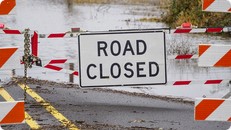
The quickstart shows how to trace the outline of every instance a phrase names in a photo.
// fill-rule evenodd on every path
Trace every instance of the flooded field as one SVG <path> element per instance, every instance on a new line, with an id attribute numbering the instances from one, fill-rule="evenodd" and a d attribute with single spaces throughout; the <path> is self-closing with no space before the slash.
<path id="1" fill-rule="evenodd" d="M 160 18 L 163 11 L 159 7 L 158 2 L 143 6 L 138 4 L 131 5 L 127 4 L 90 4 L 68 3 L 68 1 L 60 0 L 22 0 L 17 1 L 17 5 L 10 15 L 6 16 L 0 16 L 0 22 L 5 23 L 8 28 L 23 30 L 29 28 L 43 34 L 67 32 L 74 27 L 79 27 L 83 30 L 88 31 L 100 31 L 124 29 L 143 29 L 167 27 L 164 23 L 158 22 L 141 22 L 140 19 L 147 18 Z M 188 86 L 180 86 L 174 87 L 170 85 L 155 86 L 123 87 L 112 88 L 114 89 L 139 92 L 158 95 L 166 95 L 192 98 L 199 97 L 222 97 L 230 91 L 229 84 L 227 81 L 226 83 L 219 85 L 206 85 L 201 84 Z M 220 79 L 231 79 L 231 69 L 223 68 L 198 68 L 196 59 L 192 60 L 183 60 L 179 61 L 167 59 L 168 81 L 183 80 L 197 80 Z M 166 40 L 167 56 L 174 55 L 181 53 L 197 54 L 197 45 L 201 43 L 224 44 L 230 44 L 231 39 L 218 36 L 202 35 L 170 34 L 166 34 Z M 78 42 L 77 38 L 70 38 L 68 39 L 39 39 L 39 56 L 42 60 L 46 60 L 62 58 L 70 59 L 70 62 L 75 63 L 75 69 L 78 70 Z M 68 74 L 65 74 L 42 68 L 34 67 L 28 73 L 29 77 L 62 82 L 68 82 Z M 23 55 L 23 36 L 11 35 L 4 35 L 0 34 L 0 47 L 16 46 L 20 46 L 20 55 Z M 0 74 L 2 82 L 7 82 L 12 71 L 2 71 Z M 16 75 L 23 76 L 23 68 L 19 69 L 16 69 Z M 78 84 L 78 77 L 75 77 L 75 83 Z M 68 63 L 65 67 L 68 68 Z"/>

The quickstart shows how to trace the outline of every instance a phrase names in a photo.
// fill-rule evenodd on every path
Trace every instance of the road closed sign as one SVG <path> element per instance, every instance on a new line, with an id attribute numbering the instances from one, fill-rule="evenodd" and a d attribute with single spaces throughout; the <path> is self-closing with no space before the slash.
<path id="1" fill-rule="evenodd" d="M 124 32 L 119 32 L 92 33 L 81 34 L 79 37 L 79 57 L 80 87 L 98 87 L 117 86 L 140 85 L 151 85 L 166 84 L 167 80 L 166 69 L 166 60 L 165 37 L 165 33 L 161 31 L 144 31 Z"/>

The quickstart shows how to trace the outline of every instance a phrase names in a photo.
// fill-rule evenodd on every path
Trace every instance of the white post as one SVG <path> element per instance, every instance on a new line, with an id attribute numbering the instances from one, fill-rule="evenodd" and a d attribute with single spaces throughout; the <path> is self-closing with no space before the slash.
<path id="1" fill-rule="evenodd" d="M 226 130 L 231 130 L 231 125 L 229 129 Z"/>
<path id="2" fill-rule="evenodd" d="M 0 126 L 0 130 L 3 130 L 5 129 L 2 129 L 1 124 Z"/>
<path id="3" fill-rule="evenodd" d="M 231 81 L 230 79 L 229 83 L 230 93 L 231 91 Z"/>

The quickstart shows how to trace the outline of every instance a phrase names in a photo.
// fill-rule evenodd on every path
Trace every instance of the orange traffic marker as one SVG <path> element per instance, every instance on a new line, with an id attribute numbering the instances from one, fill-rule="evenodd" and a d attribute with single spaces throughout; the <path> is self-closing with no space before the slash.
<path id="1" fill-rule="evenodd" d="M 0 113 L 0 125 L 5 124 L 20 124 L 25 122 L 24 106 L 24 102 L 22 101 L 14 101 L 10 102 L 1 102 L 0 105 L 1 112 Z"/>
<path id="2" fill-rule="evenodd" d="M 207 120 L 205 119 L 209 117 L 208 116 L 218 108 L 224 101 L 225 100 L 215 100 L 209 99 L 205 99 L 201 101 L 195 108 L 195 120 Z"/>
<path id="3" fill-rule="evenodd" d="M 0 15 L 5 15 L 9 14 L 12 9 L 16 6 L 16 0 L 3 0 L 0 4 Z"/>
<path id="4" fill-rule="evenodd" d="M 227 99 L 207 99 L 203 98 L 205 99 L 196 99 L 195 104 L 194 119 L 198 121 L 231 121 L 231 100 Z"/>
<path id="5" fill-rule="evenodd" d="M 223 12 L 230 13 L 231 11 L 231 1 L 229 0 L 202 0 L 202 11 L 217 12 Z"/>
<path id="6" fill-rule="evenodd" d="M 212 45 L 200 45 L 199 48 L 199 56 L 200 56 Z"/>
<path id="7" fill-rule="evenodd" d="M 199 59 L 198 66 L 207 67 L 231 67 L 231 45 L 227 45 L 209 44 L 200 44 L 199 47 Z"/>
<path id="8" fill-rule="evenodd" d="M 215 0 L 203 0 L 203 10 L 207 9 Z"/>
<path id="9" fill-rule="evenodd" d="M 0 68 L 4 67 L 3 66 L 10 58 L 16 51 L 18 48 L 0 48 Z"/>

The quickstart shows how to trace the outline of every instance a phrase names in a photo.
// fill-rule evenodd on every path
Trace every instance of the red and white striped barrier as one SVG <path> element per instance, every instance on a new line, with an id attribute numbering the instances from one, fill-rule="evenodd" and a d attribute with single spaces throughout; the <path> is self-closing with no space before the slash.
<path id="1" fill-rule="evenodd" d="M 17 47 L 3 47 L 5 48 L 0 48 L 0 70 L 3 69 L 11 69 L 20 68 L 19 58 L 18 49 Z"/>
<path id="2" fill-rule="evenodd" d="M 66 59 L 59 59 L 55 60 L 52 60 L 47 64 L 43 67 L 45 68 L 57 71 L 66 73 L 76 75 L 74 76 L 78 76 L 78 71 L 68 70 L 61 67 L 57 66 L 57 64 L 63 64 L 68 60 Z"/>
<path id="3" fill-rule="evenodd" d="M 32 37 L 31 38 L 31 45 L 32 55 L 37 57 L 38 55 L 38 33 L 34 31 L 34 33 Z"/>
<path id="4" fill-rule="evenodd" d="M 76 32 L 72 33 L 70 32 L 66 32 L 64 33 L 59 33 L 43 34 L 37 34 L 39 38 L 73 38 L 78 36 L 80 34 Z M 24 34 L 24 31 L 16 30 L 4 29 L 0 29 L 0 34 L 3 34 L 16 35 Z M 31 31 L 28 33 L 32 34 L 37 31 Z"/>
<path id="5" fill-rule="evenodd" d="M 229 99 L 196 99 L 195 104 L 195 110 L 194 114 L 195 116 L 195 120 L 200 121 L 231 121 L 231 100 Z"/>
<path id="6" fill-rule="evenodd" d="M 216 45 L 206 44 L 202 44 L 200 45 L 199 46 L 199 59 L 198 66 L 211 67 L 231 67 L 231 45 Z"/>
<path id="7" fill-rule="evenodd" d="M 172 81 L 168 81 L 168 85 L 179 86 L 185 86 L 197 84 L 204 85 L 216 85 L 224 83 L 227 83 L 231 80 L 225 79 L 212 79 L 208 80 L 184 80 Z"/>
<path id="8" fill-rule="evenodd" d="M 24 123 L 25 123 L 25 119 L 24 102 L 22 101 L 13 101 L 11 102 L 0 102 L 0 125 L 19 124 Z"/>
<path id="9" fill-rule="evenodd" d="M 197 59 L 198 57 L 198 55 L 188 54 L 184 54 L 180 55 L 171 55 L 166 57 L 169 59 L 181 60 L 192 59 Z"/>
<path id="10" fill-rule="evenodd" d="M 184 29 L 180 29 L 182 28 L 177 29 L 173 29 L 169 32 L 174 34 L 183 33 L 216 33 L 229 32 L 229 29 L 226 27 L 216 27 L 212 28 L 212 27 L 210 28 L 197 28 L 193 29 L 195 28 L 189 29 L 191 28 L 187 29 L 188 28 Z M 81 32 L 67 32 L 63 33 L 59 33 L 43 34 L 39 34 L 39 38 L 68 38 L 77 37 Z M 167 30 L 168 32 L 170 31 L 168 30 Z M 87 33 L 85 32 L 83 32 L 83 33 Z"/>
<path id="11" fill-rule="evenodd" d="M 170 33 L 176 34 L 187 33 L 216 33 L 229 32 L 230 29 L 227 27 L 210 27 L 208 28 L 182 28 L 174 29 L 170 30 Z M 74 38 L 79 37 L 77 36 L 81 33 L 88 33 L 85 31 L 79 31 L 81 30 L 74 32 L 69 32 L 71 31 L 67 32 L 55 33 L 43 34 L 39 34 L 38 32 L 38 37 L 41 38 Z M 15 29 L 17 30 L 0 29 L 0 34 L 24 34 L 24 31 L 22 31 Z M 34 31 L 30 31 L 30 34 L 34 34 Z M 167 32 L 169 32 L 169 29 L 166 29 Z"/>
<path id="12" fill-rule="evenodd" d="M 4 30 L 0 30 L 0 34 L 23 34 L 23 31 L 17 30 L 3 29 Z"/>
<path id="13" fill-rule="evenodd" d="M 180 28 L 178 29 L 172 30 L 170 31 L 176 34 L 179 33 L 217 33 L 228 32 L 228 29 L 226 28 Z"/>
<path id="14" fill-rule="evenodd" d="M 39 34 L 39 38 L 75 38 L 80 34 L 78 33 L 72 33 L 66 32 L 68 33 L 58 33 L 44 34 Z"/>
<path id="15" fill-rule="evenodd" d="M 202 3 L 202 9 L 203 11 L 216 12 L 224 12 L 231 13 L 231 0 L 203 0 Z"/>
<path id="16" fill-rule="evenodd" d="M 64 67 L 60 67 L 60 65 L 64 65 L 65 62 L 66 64 L 68 60 L 66 59 L 54 59 L 52 60 L 45 61 L 44 59 L 42 62 L 44 65 L 42 66 L 38 66 L 41 67 L 52 70 L 61 72 L 69 74 L 74 74 L 72 75 L 78 76 L 78 71 L 68 70 L 70 69 L 65 69 Z M 20 63 L 23 64 L 24 64 L 22 61 L 22 59 Z"/>

